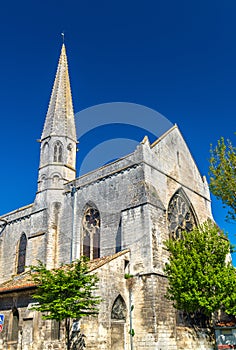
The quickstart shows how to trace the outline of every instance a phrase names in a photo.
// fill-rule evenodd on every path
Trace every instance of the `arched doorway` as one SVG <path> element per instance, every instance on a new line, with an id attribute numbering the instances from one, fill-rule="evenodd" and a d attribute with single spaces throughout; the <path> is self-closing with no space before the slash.
<path id="1" fill-rule="evenodd" d="M 125 325 L 126 321 L 127 311 L 126 305 L 123 298 L 122 298 L 120 294 L 114 301 L 111 313 L 111 349 L 114 350 L 120 350 L 125 349 Z"/>

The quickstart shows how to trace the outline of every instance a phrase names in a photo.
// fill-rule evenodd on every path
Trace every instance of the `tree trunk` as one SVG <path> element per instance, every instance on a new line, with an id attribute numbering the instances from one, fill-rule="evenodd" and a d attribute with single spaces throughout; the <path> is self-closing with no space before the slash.
<path id="1" fill-rule="evenodd" d="M 65 332 L 66 330 L 65 334 L 66 342 L 67 350 L 70 350 L 71 341 L 70 340 L 70 318 L 66 318 L 65 321 Z"/>

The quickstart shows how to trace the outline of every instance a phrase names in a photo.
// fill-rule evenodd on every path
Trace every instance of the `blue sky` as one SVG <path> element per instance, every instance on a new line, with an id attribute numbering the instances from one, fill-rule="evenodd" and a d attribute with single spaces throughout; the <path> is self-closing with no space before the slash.
<path id="1" fill-rule="evenodd" d="M 216 0 L 180 1 L 99 0 L 83 1 L 77 0 L 59 1 L 14 1 L 1 3 L 0 19 L 1 39 L 0 71 L 1 81 L 1 136 L 0 140 L 1 164 L 0 178 L 1 182 L 0 215 L 32 202 L 36 191 L 37 173 L 39 157 L 39 145 L 35 140 L 40 138 L 61 46 L 60 32 L 64 31 L 68 58 L 75 113 L 92 106 L 99 104 L 119 101 L 140 104 L 158 111 L 173 123 L 177 123 L 202 174 L 207 175 L 210 143 L 215 144 L 220 137 L 230 138 L 235 144 L 236 118 L 236 4 L 235 0 L 220 1 Z M 235 242 L 235 225 L 227 225 L 224 220 L 225 214 L 220 203 L 213 198 L 213 212 L 217 223 L 229 233 L 231 241 Z M 78 152 L 78 166 L 80 160 Z"/>

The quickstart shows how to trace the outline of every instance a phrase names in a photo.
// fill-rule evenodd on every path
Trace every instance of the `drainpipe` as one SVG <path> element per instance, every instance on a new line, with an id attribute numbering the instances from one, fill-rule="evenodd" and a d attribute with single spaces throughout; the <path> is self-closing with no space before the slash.
<path id="1" fill-rule="evenodd" d="M 133 337 L 131 332 L 133 328 L 133 326 L 132 305 L 133 300 L 132 295 L 132 283 L 129 287 L 129 318 L 130 328 L 129 326 L 130 330 L 130 350 L 133 350 Z M 128 270 L 129 276 L 130 274 L 130 264 L 129 262 Z M 131 251 L 130 253 L 130 262 L 131 260 Z M 133 277 L 134 279 L 134 276 Z"/>
<path id="2" fill-rule="evenodd" d="M 23 348 L 23 330 L 21 330 L 20 333 L 21 338 L 20 341 L 20 349 L 22 350 Z"/>
<path id="3" fill-rule="evenodd" d="M 131 333 L 132 329 L 133 329 L 132 324 L 132 290 L 131 288 L 133 287 L 130 287 L 129 290 L 129 305 L 130 309 L 129 313 L 130 323 L 130 349 L 133 350 L 133 337 Z"/>

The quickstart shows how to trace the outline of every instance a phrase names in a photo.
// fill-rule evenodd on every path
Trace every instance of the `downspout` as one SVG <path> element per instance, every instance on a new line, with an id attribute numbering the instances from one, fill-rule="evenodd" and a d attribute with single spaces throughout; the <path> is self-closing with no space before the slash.
<path id="1" fill-rule="evenodd" d="M 132 305 L 133 298 L 132 297 L 132 282 L 129 286 L 129 318 L 130 328 L 129 326 L 130 330 L 129 332 L 130 336 L 130 350 L 133 350 L 133 336 L 132 334 L 133 326 Z M 130 276 L 131 276 L 130 273 L 130 265 L 129 263 L 128 270 Z M 131 251 L 130 253 L 130 262 L 131 260 Z"/>
<path id="2" fill-rule="evenodd" d="M 130 326 L 130 349 L 133 350 L 133 341 L 132 328 L 133 330 L 132 321 L 133 321 L 132 318 L 132 287 L 130 287 L 129 290 L 129 304 L 130 312 L 129 310 Z"/>

